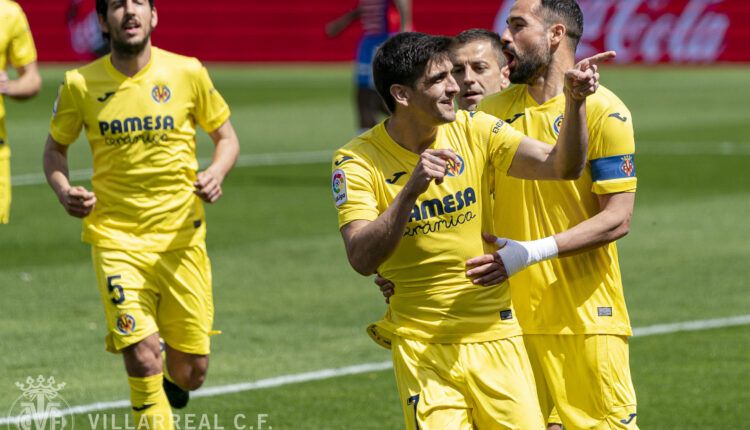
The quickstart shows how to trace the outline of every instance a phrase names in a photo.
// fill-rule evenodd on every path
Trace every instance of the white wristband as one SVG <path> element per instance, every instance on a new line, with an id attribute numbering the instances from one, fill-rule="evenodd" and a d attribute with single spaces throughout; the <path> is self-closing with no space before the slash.
<path id="1" fill-rule="evenodd" d="M 502 248 L 497 251 L 498 256 L 502 259 L 508 278 L 528 266 L 557 256 L 558 252 L 557 244 L 552 235 L 545 238 L 533 241 L 515 241 L 511 239 L 498 238 L 496 244 Z"/>

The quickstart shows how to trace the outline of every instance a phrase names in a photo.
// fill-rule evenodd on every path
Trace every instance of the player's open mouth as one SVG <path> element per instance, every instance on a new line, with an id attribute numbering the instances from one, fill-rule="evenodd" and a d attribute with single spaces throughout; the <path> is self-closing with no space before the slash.
<path id="1" fill-rule="evenodd" d="M 509 68 L 511 68 L 516 65 L 515 64 L 515 59 L 516 57 L 513 52 L 503 49 L 503 53 L 506 58 L 507 64 Z"/>

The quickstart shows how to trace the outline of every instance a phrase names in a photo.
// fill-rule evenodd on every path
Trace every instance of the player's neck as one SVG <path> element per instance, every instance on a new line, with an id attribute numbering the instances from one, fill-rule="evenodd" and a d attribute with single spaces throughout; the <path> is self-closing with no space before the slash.
<path id="1" fill-rule="evenodd" d="M 565 72 L 574 67 L 574 59 L 567 56 L 553 55 L 552 61 L 543 74 L 533 83 L 528 86 L 529 93 L 536 102 L 540 105 L 557 96 L 563 93 L 564 87 L 564 80 Z"/>
<path id="2" fill-rule="evenodd" d="M 410 116 L 404 115 L 392 115 L 385 123 L 386 130 L 390 137 L 398 144 L 408 150 L 417 154 L 421 154 L 426 149 L 430 147 L 435 140 L 437 134 L 438 126 L 431 124 L 430 125 L 422 124 Z"/>
<path id="3" fill-rule="evenodd" d="M 111 62 L 115 69 L 124 75 L 130 77 L 134 76 L 148 64 L 151 58 L 152 48 L 150 41 L 149 41 L 140 52 L 134 54 L 119 52 L 113 49 L 111 56 Z"/>

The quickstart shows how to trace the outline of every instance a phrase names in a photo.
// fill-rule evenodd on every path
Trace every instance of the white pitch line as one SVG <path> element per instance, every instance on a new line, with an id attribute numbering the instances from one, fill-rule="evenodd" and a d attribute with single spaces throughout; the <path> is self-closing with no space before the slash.
<path id="1" fill-rule="evenodd" d="M 633 328 L 633 337 L 642 337 L 662 334 L 666 334 L 680 332 L 706 330 L 711 329 L 737 326 L 750 325 L 750 315 L 741 315 L 732 317 L 704 320 L 690 321 L 677 323 L 663 324 L 659 324 L 645 327 Z"/>
<path id="2" fill-rule="evenodd" d="M 277 153 L 244 154 L 237 159 L 236 167 L 242 167 L 275 166 L 296 165 L 315 164 L 319 163 L 330 162 L 333 154 L 333 150 L 329 151 L 316 151 Z M 17 187 L 43 184 L 47 181 L 42 173 L 30 173 L 13 176 L 11 180 L 13 187 Z M 69 171 L 69 176 L 71 180 L 76 181 L 86 180 L 90 179 L 93 173 L 92 169 L 81 169 Z M 206 166 L 212 161 L 208 158 L 203 158 L 198 160 L 201 166 Z"/>
<path id="3" fill-rule="evenodd" d="M 308 382 L 386 370 L 392 368 L 392 361 L 386 361 L 356 365 L 338 368 L 332 368 L 303 373 L 278 376 L 254 381 L 213 387 L 203 388 L 191 393 L 192 398 L 210 397 Z M 641 337 L 689 331 L 695 331 L 737 326 L 750 325 L 750 315 L 740 315 L 733 317 L 691 321 L 667 324 L 661 324 L 637 328 L 633 329 L 634 337 Z M 127 399 L 118 401 L 102 402 L 85 405 L 76 406 L 54 412 L 50 416 L 56 417 L 80 414 L 118 408 L 126 408 L 131 405 Z M 45 414 L 34 414 L 0 418 L 0 425 L 19 424 L 22 420 L 35 419 L 44 419 Z"/>
<path id="4" fill-rule="evenodd" d="M 750 155 L 750 143 L 724 142 L 709 143 L 649 142 L 639 143 L 637 154 L 658 155 Z M 330 161 L 334 151 L 312 151 L 277 153 L 244 154 L 239 157 L 236 166 L 244 167 L 299 165 L 323 163 Z M 46 183 L 44 175 L 40 173 L 30 173 L 13 176 L 11 182 L 14 187 L 37 185 Z M 70 179 L 74 181 L 89 180 L 92 174 L 92 169 L 80 169 L 69 172 Z M 198 161 L 201 166 L 205 166 L 212 161 L 208 158 L 203 158 Z"/>

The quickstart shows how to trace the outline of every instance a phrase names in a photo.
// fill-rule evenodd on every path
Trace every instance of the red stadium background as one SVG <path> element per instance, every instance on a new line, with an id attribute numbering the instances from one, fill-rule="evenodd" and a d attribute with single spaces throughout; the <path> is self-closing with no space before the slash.
<path id="1" fill-rule="evenodd" d="M 154 34 L 155 44 L 167 49 L 196 56 L 207 61 L 246 62 L 331 62 L 352 60 L 361 29 L 354 25 L 336 39 L 327 39 L 323 30 L 325 23 L 355 6 L 357 0 L 212 0 L 156 0 L 160 17 L 159 29 Z M 664 62 L 685 63 L 750 62 L 750 0 L 581 0 L 587 24 L 580 54 L 587 54 L 594 50 L 617 49 L 620 62 Z M 38 47 L 41 61 L 78 61 L 92 58 L 98 36 L 93 9 L 94 0 L 18 0 L 27 13 Z M 415 30 L 441 34 L 454 34 L 469 27 L 503 28 L 504 15 L 513 0 L 413 0 Z"/>

